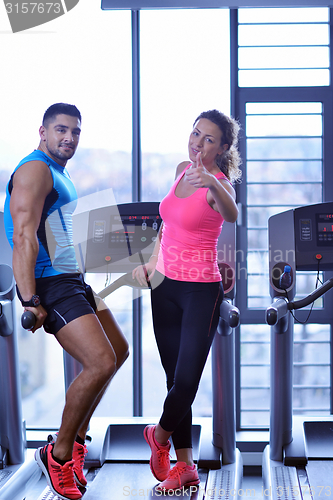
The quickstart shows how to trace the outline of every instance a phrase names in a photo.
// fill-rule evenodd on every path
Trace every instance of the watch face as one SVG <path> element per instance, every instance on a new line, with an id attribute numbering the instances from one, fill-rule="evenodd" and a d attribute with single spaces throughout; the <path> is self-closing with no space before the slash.
<path id="1" fill-rule="evenodd" d="M 35 295 L 33 295 L 32 299 L 31 299 L 34 306 L 36 306 L 40 305 L 40 301 L 39 296 Z"/>

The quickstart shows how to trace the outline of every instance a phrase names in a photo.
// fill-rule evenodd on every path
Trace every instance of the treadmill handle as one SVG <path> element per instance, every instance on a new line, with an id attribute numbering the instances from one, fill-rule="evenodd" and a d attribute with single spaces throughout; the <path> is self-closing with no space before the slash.
<path id="1" fill-rule="evenodd" d="M 240 312 L 238 308 L 229 302 L 225 299 L 224 299 L 221 304 L 220 309 L 220 318 L 225 321 L 230 328 L 234 328 L 238 327 L 240 320 Z"/>
<path id="2" fill-rule="evenodd" d="M 266 310 L 266 321 L 268 325 L 272 326 L 276 325 L 279 320 L 283 317 L 287 315 L 288 311 L 300 309 L 305 307 L 312 303 L 317 299 L 323 295 L 333 287 L 333 277 L 332 277 L 306 297 L 297 301 L 290 301 L 289 303 L 285 297 L 279 296 Z"/>
<path id="3" fill-rule="evenodd" d="M 294 310 L 303 308 L 310 304 L 323 295 L 333 287 L 333 277 L 328 280 L 322 285 L 306 297 L 297 301 L 291 302 L 289 302 L 288 307 L 289 310 Z"/>
<path id="4" fill-rule="evenodd" d="M 278 297 L 266 310 L 266 321 L 268 325 L 273 326 L 277 324 L 280 319 L 287 315 L 287 314 L 289 310 L 289 304 L 286 298 L 282 297 Z"/>
<path id="5" fill-rule="evenodd" d="M 99 297 L 103 299 L 119 288 L 123 286 L 128 286 L 132 288 L 145 290 L 146 288 L 148 291 L 149 287 L 147 286 L 143 286 L 139 284 L 137 280 L 133 280 L 131 271 L 128 273 L 123 275 L 110 285 L 105 288 L 97 294 Z"/>

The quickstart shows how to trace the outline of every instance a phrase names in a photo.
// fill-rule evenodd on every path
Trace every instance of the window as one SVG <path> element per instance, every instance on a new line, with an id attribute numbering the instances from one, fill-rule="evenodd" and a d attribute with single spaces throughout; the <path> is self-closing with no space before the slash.
<path id="1" fill-rule="evenodd" d="M 38 131 L 44 111 L 50 105 L 56 102 L 69 102 L 77 105 L 82 115 L 82 133 L 77 153 L 68 165 L 69 172 L 74 181 L 80 198 L 93 194 L 99 203 L 104 189 L 111 188 L 118 203 L 131 200 L 132 90 L 131 85 L 131 12 L 104 12 L 97 6 L 92 10 L 90 5 L 81 3 L 65 16 L 48 24 L 38 28 L 38 32 L 28 31 L 2 37 L 2 65 L 8 69 L 2 73 L 1 86 L 2 90 L 1 115 L 7 118 L 1 122 L 1 161 L 0 172 L 2 205 L 9 176 L 19 161 L 37 147 L 39 140 Z M 19 330 L 19 349 L 22 389 L 23 416 L 28 426 L 58 426 L 64 402 L 64 391 L 62 361 L 62 350 L 52 336 L 40 331 L 34 334 Z M 129 360 L 124 369 L 122 383 L 128 386 L 130 390 L 116 389 L 116 380 L 113 390 L 118 392 L 119 405 L 109 404 L 108 394 L 103 400 L 107 415 L 132 414 L 131 387 L 131 365 Z M 132 325 L 128 323 L 127 309 L 133 304 L 131 299 L 119 300 L 115 313 L 126 335 L 130 337 Z M 16 309 L 19 326 L 22 308 L 19 303 Z M 105 281 L 105 276 L 89 277 L 94 285 L 99 278 Z M 52 393 L 52 409 L 49 405 L 49 393 Z"/>
<path id="2" fill-rule="evenodd" d="M 322 201 L 322 170 L 323 166 L 322 149 L 322 102 L 281 102 L 246 103 L 246 120 L 247 214 L 248 264 L 247 287 L 248 307 L 267 307 L 270 303 L 268 273 L 268 233 L 267 228 L 268 218 L 277 213 L 302 205 L 318 203 Z M 267 287 L 262 286 L 263 273 L 267 276 Z"/>
<path id="3" fill-rule="evenodd" d="M 331 391 L 330 382 L 330 369 L 331 365 L 330 354 L 330 325 L 310 324 L 304 325 L 300 324 L 296 324 L 294 334 L 294 391 L 293 396 L 294 414 L 326 416 L 330 413 L 330 395 Z"/>
<path id="4" fill-rule="evenodd" d="M 142 201 L 155 199 L 162 200 L 173 182 L 177 165 L 182 161 L 188 159 L 187 145 L 193 122 L 202 111 L 216 108 L 229 114 L 230 110 L 229 33 L 229 11 L 225 9 L 193 9 L 187 10 L 178 9 L 174 10 L 145 10 L 140 12 L 141 93 L 142 143 Z"/>
<path id="5" fill-rule="evenodd" d="M 229 18 L 236 12 L 223 9 L 173 9 L 140 11 L 140 64 L 141 136 L 142 168 L 142 201 L 161 200 L 172 184 L 177 164 L 187 158 L 187 143 L 192 124 L 201 111 L 216 107 L 228 113 L 232 102 L 234 115 L 240 120 L 242 127 L 241 148 L 244 172 L 243 181 L 237 188 L 241 211 L 237 232 L 237 277 L 236 300 L 241 312 L 241 326 L 237 333 L 240 361 L 237 394 L 239 428 L 260 428 L 269 426 L 269 327 L 265 324 L 264 311 L 269 302 L 267 222 L 271 215 L 298 205 L 326 201 L 333 182 L 331 140 L 327 139 L 332 128 L 332 105 L 330 69 L 329 8 L 239 9 L 237 27 L 229 32 Z M 1 204 L 4 198 L 4 188 L 15 165 L 39 143 L 37 133 L 43 111 L 52 103 L 59 101 L 76 103 L 83 114 L 83 128 L 79 149 L 68 167 L 81 199 L 89 195 L 99 203 L 106 188 L 111 188 L 117 203 L 130 202 L 132 194 L 132 130 L 131 11 L 107 11 L 80 2 L 73 11 L 53 22 L 54 30 L 39 27 L 38 38 L 27 32 L 2 38 L 2 66 L 11 69 L 2 75 L 1 115 L 6 117 L 1 126 Z M 29 332 L 19 331 L 19 342 L 23 404 L 23 416 L 29 426 L 58 426 L 64 401 L 62 378 L 62 351 L 53 338 L 45 334 L 31 336 Z M 307 325 L 295 325 L 295 386 L 294 397 L 296 412 L 321 415 L 329 413 L 331 396 L 329 358 L 331 328 L 326 300 L 317 302 Z M 156 348 L 151 321 L 149 292 L 143 292 L 142 348 L 143 358 L 143 415 L 150 416 L 159 415 L 165 393 L 165 379 Z M 128 417 L 133 415 L 133 354 L 115 378 L 95 415 Z M 107 302 L 131 344 L 133 325 L 133 293 L 124 286 L 108 297 Z M 211 370 L 209 359 L 194 407 L 195 416 L 211 415 Z M 299 273 L 297 294 L 306 294 L 314 287 L 315 277 L 310 273 Z M 97 292 L 104 287 L 106 279 L 114 280 L 118 277 L 95 274 L 86 277 Z M 59 38 L 73 51 L 70 57 L 59 57 Z M 40 54 L 41 42 L 46 48 L 48 56 L 41 65 L 36 64 L 36 54 Z M 236 62 L 236 88 L 230 86 L 230 66 Z M 55 400 L 51 412 L 48 406 L 47 396 L 51 391 Z M 229 45 L 229 36 L 238 43 Z"/>
<path id="6" fill-rule="evenodd" d="M 203 111 L 216 108 L 229 114 L 230 104 L 229 79 L 229 11 L 225 9 L 196 9 L 178 10 L 144 10 L 140 12 L 141 106 L 142 130 L 142 201 L 160 201 L 166 195 L 174 180 L 177 165 L 188 158 L 187 144 L 194 120 Z M 150 301 L 148 293 L 143 293 L 143 410 L 144 416 L 159 415 L 166 392 L 165 374 L 161 366 L 151 323 Z M 209 357 L 193 408 L 194 416 L 210 416 L 212 411 L 211 394 L 211 366 Z"/>
<path id="7" fill-rule="evenodd" d="M 331 109 L 331 101 L 325 88 L 330 84 L 329 47 L 329 10 L 325 8 L 311 9 L 239 9 L 238 14 L 238 86 L 235 91 L 239 112 L 239 118 L 244 127 L 241 147 L 244 164 L 244 177 L 238 191 L 238 200 L 241 204 L 242 219 L 237 231 L 238 243 L 245 253 L 239 253 L 236 303 L 241 311 L 240 343 L 239 404 L 238 426 L 244 428 L 269 427 L 270 360 L 270 329 L 265 322 L 264 310 L 272 301 L 269 288 L 268 264 L 269 258 L 268 221 L 270 216 L 299 206 L 326 201 L 324 177 L 329 168 L 331 155 L 325 153 L 329 140 L 323 135 L 329 126 L 326 114 Z M 329 352 L 330 330 L 324 323 L 329 323 L 329 307 L 324 300 L 317 301 L 306 324 L 295 323 L 294 372 L 294 407 L 297 414 L 327 415 L 330 411 L 330 372 L 325 352 Z M 317 286 L 315 272 L 297 272 L 297 299 L 309 293 Z M 295 317 L 304 322 L 310 309 L 296 312 Z"/>
<path id="8" fill-rule="evenodd" d="M 240 9 L 238 35 L 239 87 L 245 87 L 314 86 L 330 84 L 329 61 L 329 11 L 325 8 L 277 8 L 257 9 Z"/>

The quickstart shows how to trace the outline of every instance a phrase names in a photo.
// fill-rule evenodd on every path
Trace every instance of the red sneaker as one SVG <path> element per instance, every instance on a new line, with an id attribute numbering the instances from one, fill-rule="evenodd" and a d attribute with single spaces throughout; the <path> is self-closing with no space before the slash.
<path id="1" fill-rule="evenodd" d="M 170 470 L 170 458 L 169 451 L 171 447 L 171 443 L 169 442 L 165 445 L 160 445 L 155 439 L 154 435 L 156 426 L 154 425 L 147 425 L 144 430 L 144 436 L 151 449 L 152 453 L 150 460 L 150 467 L 153 474 L 156 479 L 160 481 L 164 481 L 167 477 Z"/>
<path id="2" fill-rule="evenodd" d="M 74 477 L 77 484 L 82 487 L 86 487 L 87 481 L 83 473 L 84 463 L 85 457 L 88 452 L 86 445 L 82 445 L 74 441 L 73 453 L 74 467 L 73 466 L 74 473 Z M 58 432 L 48 436 L 48 443 L 55 443 L 57 439 Z"/>
<path id="3" fill-rule="evenodd" d="M 196 466 L 195 465 L 191 466 L 188 465 L 184 462 L 177 462 L 175 466 L 171 469 L 166 479 L 156 487 L 157 490 L 162 491 L 167 491 L 176 490 L 199 484 L 200 482 Z"/>
<path id="4" fill-rule="evenodd" d="M 53 444 L 48 444 L 45 446 L 37 449 L 35 453 L 35 459 L 45 475 L 48 485 L 52 492 L 61 499 L 66 500 L 79 500 L 82 496 L 82 495 L 76 485 L 74 478 L 74 473 L 73 469 L 74 461 L 68 461 L 62 466 L 53 459 L 51 452 L 53 448 Z"/>
<path id="5" fill-rule="evenodd" d="M 74 472 L 74 476 L 77 484 L 82 487 L 86 487 L 87 481 L 83 473 L 84 464 L 85 458 L 88 452 L 86 445 L 82 445 L 75 440 L 73 450 L 73 456 L 74 464 L 73 468 Z"/>

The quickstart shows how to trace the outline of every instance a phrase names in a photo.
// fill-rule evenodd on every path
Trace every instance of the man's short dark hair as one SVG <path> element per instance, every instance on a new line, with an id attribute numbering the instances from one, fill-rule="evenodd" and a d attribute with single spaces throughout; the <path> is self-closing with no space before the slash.
<path id="1" fill-rule="evenodd" d="M 44 127 L 48 126 L 50 122 L 54 121 L 57 115 L 62 114 L 72 116 L 77 118 L 82 121 L 80 112 L 75 105 L 68 104 L 64 103 L 57 103 L 50 106 L 45 112 L 43 117 L 43 121 L 42 123 Z"/>

